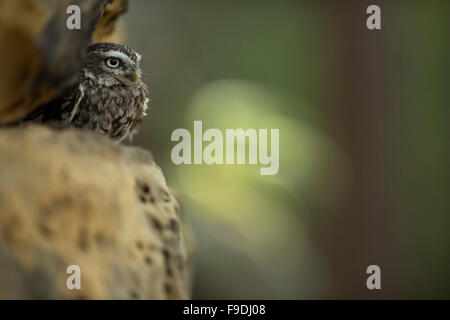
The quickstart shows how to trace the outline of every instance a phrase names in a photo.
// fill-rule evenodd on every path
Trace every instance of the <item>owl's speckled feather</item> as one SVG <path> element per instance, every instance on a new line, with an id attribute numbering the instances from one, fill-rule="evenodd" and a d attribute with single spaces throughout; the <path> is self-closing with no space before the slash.
<path id="1" fill-rule="evenodd" d="M 58 99 L 52 101 L 43 108 L 43 121 L 61 121 L 64 126 L 72 126 L 80 128 L 86 128 L 108 136 L 118 141 L 132 138 L 145 115 L 148 99 L 148 91 L 146 86 L 141 80 L 140 55 L 127 46 L 111 43 L 98 43 L 89 46 L 85 65 L 80 73 L 78 83 L 69 89 Z"/>

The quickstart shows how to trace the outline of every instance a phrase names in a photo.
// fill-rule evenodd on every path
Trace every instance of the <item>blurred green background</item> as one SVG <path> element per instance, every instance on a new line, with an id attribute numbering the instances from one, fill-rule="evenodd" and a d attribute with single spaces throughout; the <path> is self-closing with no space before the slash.
<path id="1" fill-rule="evenodd" d="M 167 177 L 168 182 L 180 196 L 183 210 L 195 230 L 196 248 L 193 297 L 210 299 L 305 298 L 450 298 L 450 283 L 447 271 L 450 265 L 449 146 L 449 23 L 450 1 L 375 1 L 381 7 L 382 31 L 368 31 L 365 26 L 369 1 L 175 1 L 132 0 L 125 18 L 128 44 L 143 54 L 145 77 L 152 96 L 149 113 L 135 142 L 151 150 Z M 174 143 L 170 141 L 172 130 L 184 127 L 193 132 L 193 120 L 203 120 L 203 128 L 280 128 L 280 169 L 276 176 L 261 176 L 256 165 L 174 165 L 169 156 Z M 380 265 L 382 290 L 371 291 L 366 288 L 366 267 L 372 264 Z"/>

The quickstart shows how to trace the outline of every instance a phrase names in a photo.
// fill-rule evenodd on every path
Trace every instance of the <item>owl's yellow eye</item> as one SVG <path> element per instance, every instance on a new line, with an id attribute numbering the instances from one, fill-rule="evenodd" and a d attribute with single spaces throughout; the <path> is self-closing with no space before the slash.
<path id="1" fill-rule="evenodd" d="M 120 60 L 116 58 L 107 58 L 106 61 L 106 65 L 112 68 L 117 68 L 120 64 Z"/>

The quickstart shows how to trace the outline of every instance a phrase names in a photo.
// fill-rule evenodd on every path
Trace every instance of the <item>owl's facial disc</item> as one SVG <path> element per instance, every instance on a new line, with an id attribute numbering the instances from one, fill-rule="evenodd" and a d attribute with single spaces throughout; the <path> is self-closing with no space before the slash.
<path id="1" fill-rule="evenodd" d="M 136 62 L 129 57 L 123 53 L 119 51 L 109 51 L 104 53 L 104 67 L 108 73 L 112 75 L 112 77 L 119 81 L 123 84 L 128 85 L 138 84 L 140 79 L 140 74 L 139 69 Z"/>

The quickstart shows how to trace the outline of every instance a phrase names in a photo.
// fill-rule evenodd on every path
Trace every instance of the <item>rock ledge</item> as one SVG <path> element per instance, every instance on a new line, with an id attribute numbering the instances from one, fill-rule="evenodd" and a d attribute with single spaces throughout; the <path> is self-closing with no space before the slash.
<path id="1" fill-rule="evenodd" d="M 24 128 L 7 128 L 0 131 L 0 299 L 182 299 L 188 297 L 186 281 L 185 261 L 178 203 L 168 188 L 161 171 L 152 160 L 151 153 L 136 147 L 120 145 L 92 133 L 79 130 L 54 130 L 41 126 L 31 125 Z M 67 275 L 66 270 L 69 265 L 78 265 L 81 271 L 81 289 L 68 290 L 66 286 Z"/>

